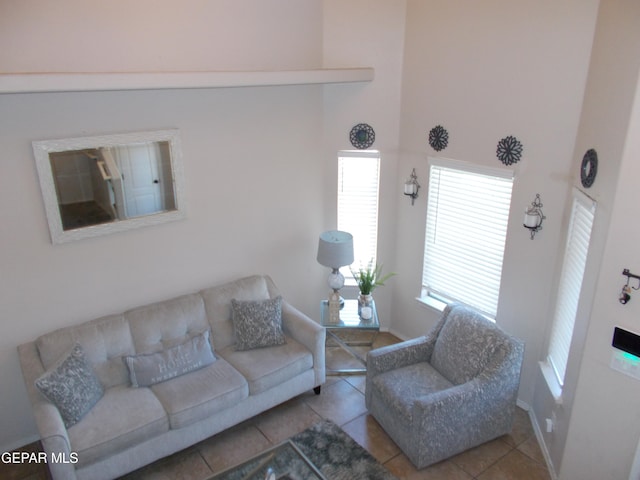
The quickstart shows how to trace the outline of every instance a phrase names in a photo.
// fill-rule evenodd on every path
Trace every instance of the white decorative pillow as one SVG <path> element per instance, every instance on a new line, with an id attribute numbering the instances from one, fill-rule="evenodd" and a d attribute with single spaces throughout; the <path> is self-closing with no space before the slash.
<path id="1" fill-rule="evenodd" d="M 282 296 L 271 299 L 254 301 L 239 301 L 232 298 L 232 318 L 235 340 L 235 349 L 241 351 L 284 344 L 286 342 L 282 327 Z"/>
<path id="2" fill-rule="evenodd" d="M 160 352 L 122 357 L 129 370 L 132 387 L 146 387 L 202 368 L 211 364 L 216 360 L 209 341 L 210 332 L 208 330 L 195 336 L 183 343 Z"/>
<path id="3" fill-rule="evenodd" d="M 68 428 L 80 421 L 85 414 L 101 399 L 104 393 L 103 388 L 89 363 L 87 361 L 83 350 L 80 344 L 76 343 L 69 352 L 62 356 L 51 368 L 35 381 L 35 385 L 46 398 L 56 405 L 62 417 L 64 424 Z"/>

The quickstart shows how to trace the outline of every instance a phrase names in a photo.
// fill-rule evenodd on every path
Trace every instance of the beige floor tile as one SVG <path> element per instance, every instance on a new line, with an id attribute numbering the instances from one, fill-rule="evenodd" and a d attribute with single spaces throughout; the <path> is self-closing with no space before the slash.
<path id="1" fill-rule="evenodd" d="M 535 461 L 515 448 L 508 454 L 493 465 L 478 477 L 478 480 L 550 480 L 550 476 L 545 466 Z"/>
<path id="2" fill-rule="evenodd" d="M 513 429 L 511 433 L 501 438 L 511 446 L 516 447 L 529 438 L 534 435 L 534 432 L 529 415 L 526 411 L 518 407 L 515 410 Z"/>
<path id="3" fill-rule="evenodd" d="M 496 439 L 466 451 L 451 458 L 450 460 L 472 476 L 476 477 L 501 458 L 508 454 L 513 448 L 501 439 Z"/>
<path id="4" fill-rule="evenodd" d="M 383 463 L 398 455 L 401 451 L 398 447 L 371 415 L 367 414 L 360 416 L 346 424 L 341 428 L 362 446 L 375 458 L 381 463 Z"/>
<path id="5" fill-rule="evenodd" d="M 340 381 L 342 380 L 342 377 L 338 376 L 334 376 L 328 375 L 326 376 L 326 380 L 322 387 L 324 390 L 325 386 L 327 386 Z"/>
<path id="6" fill-rule="evenodd" d="M 373 348 L 378 348 L 389 345 L 397 343 L 401 341 L 398 337 L 388 332 L 380 332 L 376 338 L 374 342 Z"/>
<path id="7" fill-rule="evenodd" d="M 403 453 L 383 464 L 387 469 L 400 480 L 473 480 L 473 478 L 454 463 L 449 461 L 444 461 L 418 471 Z"/>
<path id="8" fill-rule="evenodd" d="M 322 392 L 319 396 L 312 393 L 304 395 L 305 402 L 319 415 L 341 426 L 366 412 L 365 402 L 363 394 L 345 380 L 344 379 L 322 388 Z"/>
<path id="9" fill-rule="evenodd" d="M 517 447 L 520 451 L 540 463 L 545 464 L 546 462 L 544 455 L 537 440 L 536 436 L 532 436 L 526 440 Z"/>
<path id="10" fill-rule="evenodd" d="M 282 404 L 260 415 L 256 420 L 255 425 L 267 438 L 271 443 L 276 444 L 280 443 L 292 436 L 303 431 L 322 420 L 322 418 L 307 405 L 302 398 L 298 397 Z"/>
<path id="11" fill-rule="evenodd" d="M 356 388 L 362 393 L 364 394 L 366 389 L 366 375 L 350 375 L 348 376 L 344 376 L 344 380 L 346 381 Z"/>
<path id="12" fill-rule="evenodd" d="M 273 445 L 268 440 L 253 423 L 244 423 L 212 437 L 198 444 L 198 450 L 213 472 L 218 472 L 247 460 Z"/>
<path id="13" fill-rule="evenodd" d="M 121 478 L 128 480 L 173 480 L 178 478 L 184 480 L 204 480 L 212 475 L 212 471 L 209 467 L 196 448 L 189 448 L 133 472 Z"/>
<path id="14" fill-rule="evenodd" d="M 327 347 L 325 351 L 325 361 L 327 370 L 350 369 L 364 368 L 364 364 L 348 352 L 339 347 Z M 357 348 L 359 354 L 366 358 L 366 351 L 362 351 L 361 347 Z"/>

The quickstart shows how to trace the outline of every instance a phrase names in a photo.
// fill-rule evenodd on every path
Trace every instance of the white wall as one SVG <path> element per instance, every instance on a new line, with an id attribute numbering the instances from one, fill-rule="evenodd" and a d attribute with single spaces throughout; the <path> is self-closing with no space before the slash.
<path id="1" fill-rule="evenodd" d="M 537 406 L 541 417 L 549 411 L 537 382 L 537 361 L 543 356 L 570 187 L 575 182 L 578 163 L 594 132 L 605 132 L 597 146 L 607 159 L 622 150 L 619 131 L 634 87 L 618 84 L 616 96 L 608 86 L 612 70 L 625 66 L 624 83 L 635 66 L 626 62 L 633 49 L 637 10 L 630 0 L 603 0 L 605 13 L 624 27 L 605 30 L 618 40 L 599 44 L 601 58 L 609 58 L 591 78 L 601 85 L 581 109 L 599 0 L 527 1 L 490 0 L 479 5 L 461 0 L 248 0 L 113 2 L 104 5 L 68 0 L 51 4 L 43 0 L 29 0 L 16 4 L 0 3 L 0 68 L 2 72 L 69 71 L 154 71 L 313 68 L 323 66 L 375 66 L 377 79 L 368 84 L 177 91 L 0 95 L 0 133 L 2 176 L 0 180 L 0 365 L 0 448 L 7 449 L 34 439 L 35 432 L 17 361 L 16 346 L 52 329 L 256 272 L 270 273 L 285 294 L 316 318 L 320 293 L 325 291 L 326 270 L 315 262 L 318 232 L 335 226 L 336 151 L 350 147 L 347 134 L 355 123 L 371 123 L 383 158 L 380 215 L 380 260 L 398 275 L 376 294 L 384 326 L 405 337 L 423 334 L 437 318 L 437 313 L 418 305 L 427 189 L 423 188 L 414 208 L 402 194 L 402 184 L 414 166 L 424 188 L 427 181 L 428 130 L 440 123 L 448 129 L 451 141 L 441 155 L 499 167 L 494 151 L 499 138 L 515 134 L 524 144 L 524 158 L 517 166 L 498 322 L 528 343 L 519 399 Z M 34 140 L 170 127 L 182 129 L 189 218 L 181 222 L 59 246 L 51 246 L 30 143 Z M 633 330 L 634 300 L 625 308 L 616 303 L 623 267 L 640 269 L 625 253 L 634 251 L 634 230 L 621 217 L 597 231 L 601 247 L 610 234 L 601 274 L 597 257 L 589 267 L 593 292 L 598 286 L 582 369 L 579 355 L 573 355 L 568 366 L 577 389 L 562 478 L 590 477 L 582 465 L 583 451 L 612 472 L 618 459 L 628 468 L 639 431 L 623 432 L 624 414 L 635 415 L 636 383 L 606 368 L 612 323 L 619 319 Z M 617 174 L 617 160 L 604 160 L 594 190 L 600 194 L 600 210 L 633 205 L 633 156 L 638 157 L 637 147 L 627 146 L 616 205 L 608 197 Z M 548 220 L 533 242 L 521 226 L 523 210 L 540 192 Z M 600 454 L 588 439 L 604 430 L 607 444 L 626 442 L 621 452 Z M 556 467 L 562 454 L 563 437 L 549 440 Z M 620 399 L 606 398 L 607 412 L 597 407 L 607 389 L 622 393 Z"/>
<path id="2" fill-rule="evenodd" d="M 318 86 L 202 90 L 0 95 L 0 142 L 2 146 L 0 188 L 0 266 L 0 433 L 0 447 L 3 451 L 34 440 L 35 431 L 17 359 L 16 346 L 53 329 L 253 273 L 270 273 L 285 295 L 310 314 L 317 316 L 318 292 L 324 291 L 324 269 L 315 262 L 318 232 L 323 228 L 326 193 L 317 178 L 324 178 L 326 165 L 322 157 L 323 89 Z M 117 9 L 112 14 L 99 10 L 105 6 L 67 0 L 54 5 L 44 1 L 0 5 L 0 64 L 11 71 L 206 68 L 319 67 L 322 63 L 322 24 L 320 1 L 252 1 L 178 2 L 153 2 L 153 10 L 116 2 L 108 5 Z M 185 221 L 63 245 L 51 245 L 31 147 L 32 140 L 155 129 L 177 128 L 181 129 L 188 209 Z M 141 36 L 140 22 L 145 22 L 146 41 L 121 48 L 120 39 Z M 189 30 L 172 36 L 170 43 L 161 33 L 176 25 Z M 111 44 L 100 36 L 95 44 L 86 40 L 91 32 L 115 37 Z"/>
<path id="3" fill-rule="evenodd" d="M 636 273 L 640 270 L 640 255 L 636 252 L 640 239 L 640 229 L 636 221 L 636 207 L 640 201 L 637 184 L 640 173 L 640 58 L 640 4 L 630 0 L 602 0 L 600 10 L 577 150 L 589 146 L 597 149 L 599 156 L 599 173 L 591 192 L 598 200 L 598 215 L 607 219 L 606 224 L 599 218 L 601 230 L 596 232 L 595 240 L 601 244 L 596 260 L 597 266 L 590 280 L 591 291 L 584 292 L 587 305 L 578 319 L 577 331 L 582 340 L 571 360 L 573 405 L 568 425 L 561 425 L 567 438 L 565 450 L 560 467 L 560 479 L 587 478 L 628 479 L 640 433 L 640 417 L 637 406 L 640 390 L 640 382 L 609 368 L 613 350 L 611 343 L 614 327 L 618 326 L 640 333 L 638 294 L 624 307 L 617 300 L 626 278 L 620 274 L 625 267 Z M 557 440 L 551 436 L 551 446 Z"/>
<path id="4" fill-rule="evenodd" d="M 245 0 L 152 0 L 93 2 L 78 0 L 64 0 L 54 3 L 43 0 L 26 0 L 18 2 L 0 1 L 0 72 L 121 72 L 292 69 L 318 68 L 320 62 L 322 2 L 318 0 L 271 0 L 267 1 Z"/>
<path id="5" fill-rule="evenodd" d="M 563 214 L 572 172 L 572 157 L 579 119 L 597 10 L 597 0 L 511 2 L 507 0 L 493 0 L 477 3 L 460 0 L 408 0 L 402 94 L 400 175 L 407 176 L 414 166 L 421 184 L 426 187 L 428 179 L 427 156 L 438 154 L 428 146 L 428 131 L 439 123 L 449 131 L 449 146 L 438 155 L 489 166 L 502 167 L 496 156 L 498 140 L 508 135 L 515 135 L 524 146 L 523 159 L 514 166 L 516 174 L 506 247 L 497 323 L 527 343 L 519 399 L 531 404 L 537 370 L 549 318 L 548 312 L 559 244 L 566 222 Z M 427 192 L 423 187 L 414 207 L 407 201 L 400 202 L 397 214 L 397 270 L 403 274 L 394 285 L 394 330 L 405 336 L 422 335 L 436 321 L 438 313 L 414 301 L 420 292 Z M 522 225 L 524 211 L 534 199 L 536 193 L 540 193 L 547 219 L 533 242 Z"/>
<path id="6" fill-rule="evenodd" d="M 565 446 L 572 442 L 567 443 L 568 426 L 587 421 L 583 419 L 576 420 L 573 407 L 580 401 L 576 389 L 581 374 L 587 330 L 592 325 L 600 320 L 593 316 L 594 299 L 600 290 L 599 281 L 601 269 L 606 267 L 603 257 L 605 242 L 612 241 L 609 224 L 613 212 L 618 210 L 619 206 L 614 200 L 620 167 L 628 135 L 629 119 L 635 93 L 640 61 L 640 42 L 638 24 L 640 9 L 635 1 L 601 0 L 599 9 L 586 90 L 571 171 L 574 184 L 581 188 L 579 174 L 582 157 L 588 149 L 595 148 L 599 156 L 598 174 L 592 188 L 582 190 L 598 202 L 583 284 L 566 375 L 562 393 L 562 405 L 555 405 L 544 378 L 539 372 L 536 381 L 533 406 L 538 420 L 542 425 L 545 418 L 557 418 L 553 432 L 544 434 L 545 442 L 556 469 L 560 466 Z M 598 463 L 614 472 L 617 468 L 599 459 Z M 611 332 L 605 335 L 610 343 L 613 330 L 611 326 Z M 624 267 L 619 266 L 618 271 L 618 276 Z"/>
<path id="7" fill-rule="evenodd" d="M 353 65 L 372 66 L 375 70 L 375 81 L 361 85 L 325 85 L 323 136 L 325 145 L 323 153 L 327 167 L 325 182 L 327 201 L 324 215 L 326 228 L 335 228 L 337 224 L 337 150 L 354 148 L 349 141 L 349 133 L 352 127 L 360 123 L 367 123 L 373 127 L 376 137 L 371 149 L 379 149 L 381 157 L 378 244 L 378 262 L 383 264 L 384 272 L 395 272 L 396 212 L 397 202 L 404 200 L 398 190 L 397 165 L 399 139 L 400 105 L 405 16 L 405 0 L 324 0 L 324 20 L 323 24 L 324 66 L 338 67 Z M 376 305 L 382 328 L 388 330 L 397 319 L 391 307 L 392 285 L 397 281 L 395 276 L 386 286 L 375 290 Z M 345 293 L 353 298 L 358 294 L 357 288 L 345 288 Z"/>
<path id="8" fill-rule="evenodd" d="M 92 6 L 72 0 L 52 5 L 42 0 L 11 6 L 0 4 L 0 46 L 0 64 L 5 71 L 133 71 L 291 69 L 362 65 L 376 67 L 376 81 L 370 84 L 173 91 L 0 95 L 0 143 L 3 147 L 0 195 L 2 221 L 0 263 L 0 374 L 3 379 L 0 407 L 0 448 L 5 450 L 35 439 L 35 431 L 18 364 L 15 346 L 53 329 L 256 272 L 270 273 L 286 296 L 315 319 L 319 316 L 319 300 L 326 289 L 326 269 L 315 262 L 318 233 L 335 226 L 337 150 L 351 148 L 347 134 L 355 123 L 368 122 L 377 130 L 375 147 L 383 152 L 380 257 L 392 269 L 396 229 L 388 227 L 395 214 L 395 178 L 398 135 L 404 15 L 404 0 L 378 0 L 374 8 L 366 1 L 285 0 L 157 2 L 132 5 L 121 2 Z M 59 246 L 50 244 L 31 146 L 33 140 L 172 127 L 181 129 L 188 208 L 186 221 Z M 382 323 L 389 327 L 390 291 L 379 290 Z M 96 42 L 85 42 L 93 34 Z"/>

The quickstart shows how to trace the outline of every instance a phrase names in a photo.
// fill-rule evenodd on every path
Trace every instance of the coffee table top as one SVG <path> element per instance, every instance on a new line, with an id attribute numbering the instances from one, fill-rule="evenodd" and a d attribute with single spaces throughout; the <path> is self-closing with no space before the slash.
<path id="1" fill-rule="evenodd" d="M 288 440 L 260 454 L 241 464 L 214 475 L 207 480 L 326 480 L 318 470 L 293 442 Z"/>
<path id="2" fill-rule="evenodd" d="M 367 320 L 360 317 L 358 309 L 358 299 L 345 299 L 343 308 L 340 311 L 340 323 L 331 323 L 329 314 L 328 301 L 323 299 L 321 306 L 321 325 L 333 329 L 350 329 L 379 330 L 380 326 L 375 303 L 373 300 L 371 305 L 372 313 L 372 318 Z"/>

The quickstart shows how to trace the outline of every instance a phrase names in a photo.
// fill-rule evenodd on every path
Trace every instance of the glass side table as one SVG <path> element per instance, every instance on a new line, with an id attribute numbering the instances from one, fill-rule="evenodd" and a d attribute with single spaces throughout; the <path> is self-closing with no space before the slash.
<path id="1" fill-rule="evenodd" d="M 330 338 L 336 342 L 339 346 L 359 361 L 364 366 L 360 368 L 351 368 L 327 369 L 327 374 L 332 375 L 342 375 L 361 374 L 366 372 L 366 358 L 351 347 L 358 346 L 366 346 L 371 347 L 379 331 L 380 325 L 374 300 L 371 305 L 372 315 L 370 319 L 364 319 L 359 315 L 358 300 L 354 299 L 344 299 L 344 305 L 340 311 L 340 320 L 336 323 L 332 323 L 330 320 L 328 300 L 321 301 L 321 325 L 325 327 L 328 339 Z M 337 334 L 341 331 L 347 330 L 360 331 L 368 331 L 372 333 L 372 337 L 370 341 L 345 341 Z"/>

